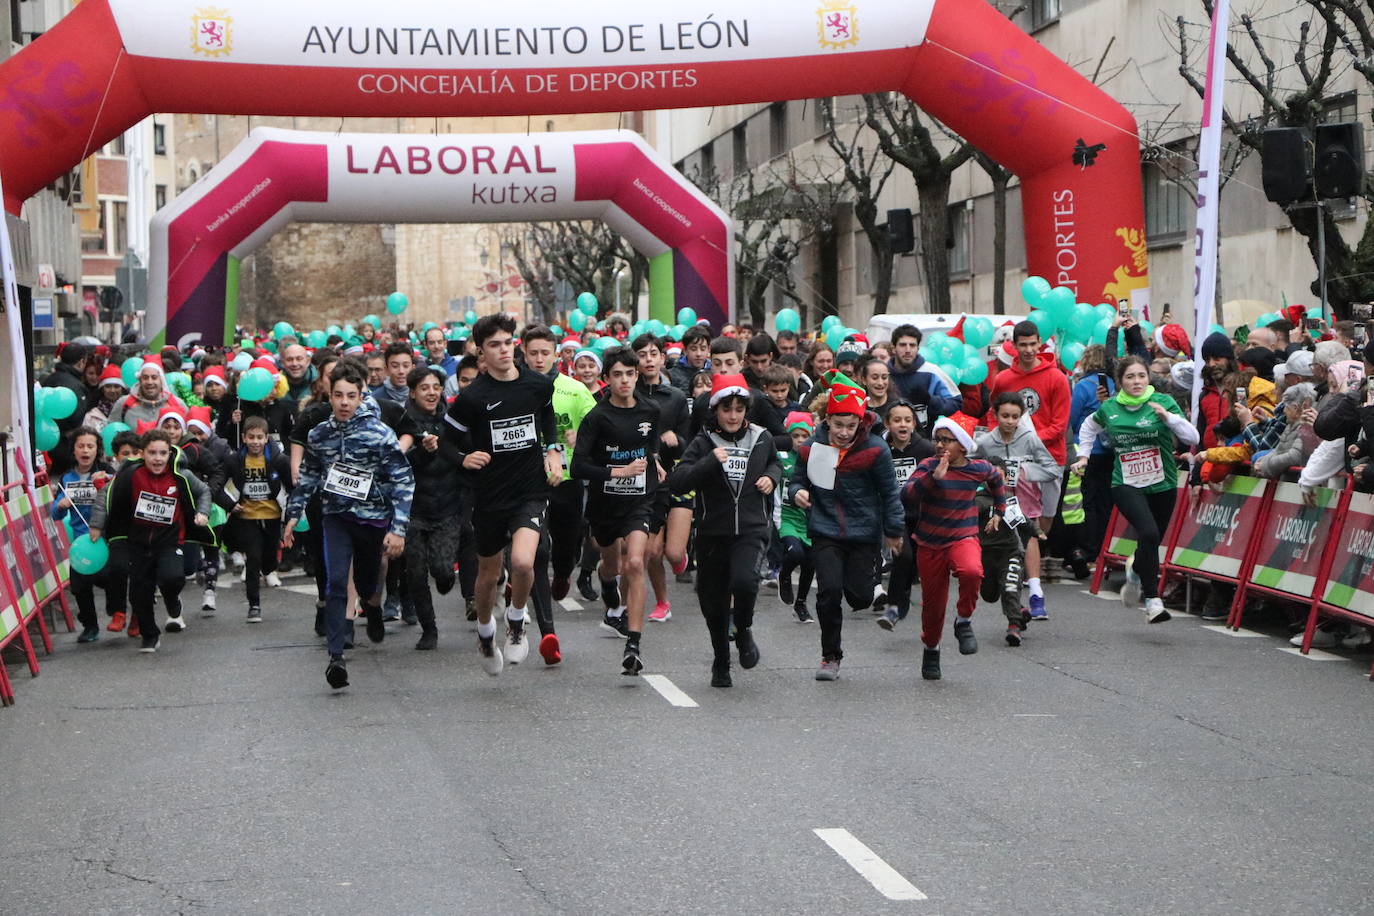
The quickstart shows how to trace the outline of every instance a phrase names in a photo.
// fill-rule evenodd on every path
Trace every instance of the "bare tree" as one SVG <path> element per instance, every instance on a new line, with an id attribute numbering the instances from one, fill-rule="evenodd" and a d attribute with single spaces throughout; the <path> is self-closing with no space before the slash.
<path id="1" fill-rule="evenodd" d="M 862 109 L 854 121 L 837 124 L 832 98 L 820 99 L 820 111 L 829 148 L 840 161 L 854 215 L 868 242 L 873 256 L 874 282 L 872 314 L 885 314 L 892 290 L 894 256 L 885 224 L 878 221 L 878 200 L 896 164 L 892 158 L 886 155 L 871 133 L 866 136 L 869 142 L 867 151 L 861 141 L 865 136 L 866 121 Z"/>
<path id="2" fill-rule="evenodd" d="M 554 277 L 567 283 L 579 292 L 593 292 L 600 304 L 599 316 L 607 314 L 614 308 L 617 275 L 626 267 L 630 270 L 630 301 L 634 303 L 647 280 L 649 267 L 647 258 L 635 250 L 616 232 L 602 222 L 532 223 L 528 229 L 529 240 L 514 248 L 521 273 L 528 283 L 545 267 Z M 549 288 L 544 294 L 551 304 L 553 298 L 552 284 L 544 279 Z"/>
<path id="3" fill-rule="evenodd" d="M 552 323 L 556 308 L 556 290 L 552 271 L 533 242 L 531 234 L 525 228 L 507 227 L 502 236 L 502 246 L 511 252 L 517 269 L 524 283 L 527 299 L 533 304 L 535 321 L 546 324 Z"/>
<path id="4" fill-rule="evenodd" d="M 957 138 L 936 121 L 929 126 L 917 107 L 904 97 L 891 93 L 865 95 L 866 123 L 877 135 L 883 152 L 909 171 L 915 181 L 919 205 L 919 241 L 928 312 L 947 313 L 951 311 L 949 253 L 951 245 L 949 199 L 953 173 L 975 155 L 972 145 Z M 941 150 L 946 143 L 937 142 L 936 133 L 953 144 L 948 152 Z"/>
<path id="5" fill-rule="evenodd" d="M 735 225 L 735 254 L 739 305 L 747 310 L 752 324 L 761 328 L 767 320 L 767 294 L 773 287 L 805 313 L 807 301 L 799 291 L 793 264 L 810 244 L 834 232 L 838 206 L 843 196 L 842 183 L 835 180 L 819 163 L 812 162 L 801 165 L 790 155 L 783 163 L 740 173 L 725 181 L 718 174 L 695 172 L 690 179 L 733 217 Z M 834 314 L 837 306 L 816 295 L 816 304 L 824 314 Z"/>
<path id="6" fill-rule="evenodd" d="M 1303 0 L 1311 13 L 1300 25 L 1291 65 L 1277 63 L 1281 55 L 1271 50 L 1270 43 L 1279 41 L 1261 32 L 1250 14 L 1239 17 L 1245 33 L 1244 43 L 1227 43 L 1227 61 L 1258 106 L 1256 114 L 1243 117 L 1229 109 L 1223 111 L 1224 126 L 1236 142 L 1253 151 L 1260 150 L 1265 127 L 1294 127 L 1312 130 L 1322 122 L 1333 81 L 1348 69 L 1357 71 L 1374 87 L 1374 38 L 1370 31 L 1367 6 L 1357 0 Z M 1306 240 L 1315 264 L 1320 268 L 1318 220 L 1324 223 L 1328 299 L 1337 317 L 1348 317 L 1350 302 L 1374 300 L 1374 220 L 1367 223 L 1362 239 L 1354 249 L 1342 238 L 1330 209 L 1305 202 L 1283 208 L 1293 226 Z M 1185 20 L 1179 16 L 1175 23 L 1180 75 L 1200 97 L 1204 95 L 1204 60 L 1198 62 Z M 1360 196 L 1374 201 L 1374 189 L 1367 175 Z M 1212 0 L 1202 0 L 1202 7 L 1210 18 L 1213 11 Z M 1284 85 L 1295 68 L 1298 79 L 1294 85 Z M 1320 295 L 1320 282 L 1313 281 L 1312 293 Z"/>

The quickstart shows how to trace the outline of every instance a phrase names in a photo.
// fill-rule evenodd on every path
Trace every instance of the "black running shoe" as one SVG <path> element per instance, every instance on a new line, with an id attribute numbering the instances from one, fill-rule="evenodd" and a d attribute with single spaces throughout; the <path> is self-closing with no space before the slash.
<path id="1" fill-rule="evenodd" d="M 923 652 L 923 659 L 921 672 L 923 679 L 930 680 L 941 680 L 940 653 L 939 649 L 925 648 Z"/>
<path id="2" fill-rule="evenodd" d="M 369 640 L 373 643 L 379 644 L 384 640 L 386 633 L 383 616 L 383 611 L 381 607 L 363 605 L 366 619 L 366 633 Z"/>
<path id="3" fill-rule="evenodd" d="M 808 608 L 804 599 L 799 599 L 793 606 L 795 616 L 798 622 L 804 624 L 813 623 L 814 620 Z"/>
<path id="4" fill-rule="evenodd" d="M 638 645 L 631 644 L 626 646 L 622 661 L 622 674 L 628 676 L 636 676 L 643 670 L 643 664 L 640 657 L 640 651 Z"/>
<path id="5" fill-rule="evenodd" d="M 326 670 L 326 679 L 331 688 L 337 690 L 347 686 L 349 682 L 346 666 L 342 658 L 331 659 Z"/>
<path id="6" fill-rule="evenodd" d="M 590 601 L 594 601 L 598 599 L 599 595 L 593 580 L 593 571 L 585 570 L 577 577 L 577 587 L 580 594 L 584 600 Z"/>
<path id="7" fill-rule="evenodd" d="M 477 608 L 474 598 L 465 598 L 465 613 L 467 621 L 477 621 Z"/>
<path id="8" fill-rule="evenodd" d="M 422 634 L 415 647 L 416 650 L 434 650 L 437 646 L 437 631 L 433 630 L 425 630 Z"/>
<path id="9" fill-rule="evenodd" d="M 1022 643 L 1023 639 L 1022 634 L 1022 628 L 1013 623 L 1008 625 L 1006 632 L 1005 639 L 1007 644 L 1012 647 L 1019 647 Z"/>
<path id="10" fill-rule="evenodd" d="M 756 642 L 753 637 L 751 628 L 743 628 L 738 630 L 735 641 L 738 651 L 741 669 L 750 670 L 760 662 L 760 652 Z"/>
<path id="11" fill-rule="evenodd" d="M 618 616 L 612 616 L 608 610 L 604 615 L 600 626 L 603 631 L 603 635 L 616 636 L 623 638 L 628 638 L 628 615 L 624 613 Z"/>
<path id="12" fill-rule="evenodd" d="M 956 621 L 953 628 L 958 643 L 960 655 L 974 655 L 978 650 L 978 645 L 970 621 Z"/>
<path id="13" fill-rule="evenodd" d="M 90 625 L 84 627 L 77 640 L 78 643 L 91 643 L 99 640 L 100 636 L 100 628 L 95 625 Z"/>
<path id="14" fill-rule="evenodd" d="M 730 662 L 726 660 L 713 662 L 710 683 L 711 686 L 717 688 L 728 688 L 732 687 L 732 681 L 730 671 Z"/>
<path id="15" fill-rule="evenodd" d="M 795 602 L 795 597 L 793 584 L 790 575 L 780 573 L 777 580 L 780 600 L 787 605 L 793 605 Z"/>

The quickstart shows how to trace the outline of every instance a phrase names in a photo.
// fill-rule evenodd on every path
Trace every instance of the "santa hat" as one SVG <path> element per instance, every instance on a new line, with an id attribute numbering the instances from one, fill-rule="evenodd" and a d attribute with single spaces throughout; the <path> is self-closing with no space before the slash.
<path id="1" fill-rule="evenodd" d="M 227 389 L 228 385 L 225 376 L 225 372 L 223 367 L 218 365 L 209 367 L 204 371 L 203 381 L 204 385 L 208 386 L 214 384 Z"/>
<path id="2" fill-rule="evenodd" d="M 135 434 L 141 437 L 148 432 L 158 428 L 158 424 L 154 422 L 139 420 L 136 425 Z"/>
<path id="3" fill-rule="evenodd" d="M 582 349 L 576 353 L 573 360 L 574 366 L 578 360 L 584 357 L 592 359 L 599 372 L 602 368 L 602 360 L 599 354 L 593 350 L 589 349 Z"/>
<path id="4" fill-rule="evenodd" d="M 1014 322 L 1007 320 L 994 331 L 993 344 L 994 346 L 1003 342 L 1009 342 L 1012 338 L 1014 330 Z"/>
<path id="5" fill-rule="evenodd" d="M 365 352 L 373 348 L 362 345 L 355 345 L 346 348 L 342 354 L 346 356 L 363 356 Z"/>
<path id="6" fill-rule="evenodd" d="M 938 418 L 934 423 L 933 432 L 943 429 L 947 430 L 964 449 L 968 453 L 974 452 L 975 446 L 973 434 L 976 423 L 975 418 L 961 412 L 957 412 L 951 416 Z"/>
<path id="7" fill-rule="evenodd" d="M 859 343 L 866 349 L 870 347 L 870 342 L 865 333 L 855 333 L 848 336 L 845 340 L 854 341 Z"/>
<path id="8" fill-rule="evenodd" d="M 127 387 L 123 381 L 121 372 L 119 368 L 113 365 L 108 365 L 101 374 L 98 387 L 103 387 L 107 385 L 117 385 L 123 390 L 127 390 Z"/>
<path id="9" fill-rule="evenodd" d="M 274 375 L 278 373 L 278 368 L 275 362 L 266 356 L 261 356 L 253 361 L 250 368 L 262 368 Z"/>
<path id="10" fill-rule="evenodd" d="M 673 359 L 680 358 L 683 351 L 681 344 L 677 343 L 670 343 L 666 349 L 665 354 L 668 358 Z"/>
<path id="11" fill-rule="evenodd" d="M 829 387 L 829 395 L 826 406 L 826 416 L 848 414 L 863 418 L 867 411 L 867 400 L 865 391 L 842 374 L 837 373 L 831 379 Z"/>
<path id="12" fill-rule="evenodd" d="M 1186 331 L 1180 324 L 1165 324 L 1154 329 L 1154 342 L 1161 353 L 1171 358 L 1179 355 L 1190 356 L 1191 352 L 1190 343 Z"/>
<path id="13" fill-rule="evenodd" d="M 569 349 L 578 350 L 581 346 L 581 342 L 578 336 L 574 335 L 567 335 L 559 346 L 560 351 Z"/>
<path id="14" fill-rule="evenodd" d="M 713 408 L 722 400 L 728 397 L 735 396 L 743 397 L 747 402 L 751 396 L 747 381 L 742 374 L 721 374 L 712 377 L 712 387 L 709 396 L 709 406 Z"/>
<path id="15" fill-rule="evenodd" d="M 196 427 L 209 436 L 213 431 L 211 421 L 211 410 L 208 406 L 191 407 L 188 412 L 187 427 Z"/>
<path id="16" fill-rule="evenodd" d="M 160 377 L 165 381 L 165 370 L 163 365 L 159 356 L 153 355 L 147 355 L 144 359 L 143 365 L 139 367 L 139 374 L 150 367 L 156 369 Z"/>
<path id="17" fill-rule="evenodd" d="M 1002 342 L 1001 346 L 997 348 L 996 352 L 998 361 L 1004 365 L 1009 367 L 1016 361 L 1017 353 L 1015 348 L 1009 339 Z"/>
<path id="18" fill-rule="evenodd" d="M 814 421 L 811 414 L 805 411 L 792 411 L 787 414 L 784 424 L 786 430 L 789 434 L 795 429 L 803 429 L 809 432 L 814 432 Z"/>
<path id="19" fill-rule="evenodd" d="M 964 327 L 967 316 L 963 314 L 954 327 L 947 332 L 947 336 L 964 342 Z"/>
<path id="20" fill-rule="evenodd" d="M 184 433 L 187 426 L 186 418 L 182 414 L 177 408 L 168 405 L 163 407 L 159 412 L 157 422 L 159 429 L 165 421 L 170 418 L 174 418 L 180 425 Z"/>
<path id="21" fill-rule="evenodd" d="M 1283 313 L 1288 320 L 1293 324 L 1295 328 L 1303 328 L 1306 315 L 1306 307 L 1300 304 L 1294 304 L 1283 309 Z"/>

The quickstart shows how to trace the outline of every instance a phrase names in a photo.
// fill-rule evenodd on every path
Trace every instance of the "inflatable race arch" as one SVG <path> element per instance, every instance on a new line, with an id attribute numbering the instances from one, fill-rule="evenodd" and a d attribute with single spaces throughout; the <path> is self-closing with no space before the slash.
<path id="1" fill-rule="evenodd" d="M 151 112 L 385 117 L 502 115 L 620 111 L 708 106 L 899 90 L 1020 177 L 1029 271 L 1073 289 L 1080 301 L 1148 296 L 1148 275 L 1138 138 L 1133 117 L 1117 103 L 982 0 L 737 0 L 724 8 L 691 1 L 647 4 L 639 0 L 590 0 L 572 7 L 535 0 L 460 5 L 443 0 L 310 3 L 251 0 L 85 0 L 53 28 L 0 66 L 0 167 L 9 211 Z"/>
<path id="2" fill-rule="evenodd" d="M 333 134 L 258 128 L 226 158 L 152 219 L 147 332 L 179 346 L 198 340 L 231 341 L 235 326 L 239 262 L 291 220 L 321 222 L 518 222 L 601 219 L 650 259 L 651 315 L 671 324 L 678 308 L 690 307 L 717 327 L 732 319 L 733 227 L 730 218 L 632 131 L 475 135 L 389 134 Z"/>

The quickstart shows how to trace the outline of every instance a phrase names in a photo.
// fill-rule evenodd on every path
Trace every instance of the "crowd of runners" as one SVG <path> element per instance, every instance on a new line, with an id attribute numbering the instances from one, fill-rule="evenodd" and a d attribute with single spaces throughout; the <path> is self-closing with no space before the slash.
<path id="1" fill-rule="evenodd" d="M 880 343 L 849 332 L 833 351 L 823 335 L 695 325 L 669 337 L 636 327 L 616 314 L 579 336 L 497 314 L 456 330 L 429 325 L 419 334 L 365 320 L 355 336 L 282 328 L 234 346 L 131 354 L 78 340 L 64 345 L 45 386 L 71 388 L 81 400 L 45 459 L 57 496 L 53 510 L 78 538 L 105 539 L 111 552 L 102 570 L 71 575 L 84 644 L 123 631 L 153 654 L 194 615 L 221 614 L 220 576 L 242 576 L 248 624 L 263 620 L 262 586 L 280 586 L 279 563 L 298 563 L 315 577 L 315 633 L 326 642 L 328 685 L 346 687 L 356 620 L 375 644 L 395 618 L 418 627 L 417 650 L 437 648 L 441 608 L 462 601 L 478 663 L 493 677 L 537 653 L 546 666 L 563 661 L 554 610 L 573 590 L 603 607 L 599 627 L 620 642 L 618 671 L 632 677 L 653 664 L 651 626 L 673 619 L 667 581 L 692 581 L 713 652 L 710 684 L 729 688 L 734 667 L 753 669 L 762 653 L 753 625 L 760 593 L 777 594 L 801 623 L 819 622 L 819 681 L 839 678 L 845 610 L 871 609 L 879 627 L 890 632 L 919 604 L 922 677 L 940 679 L 951 578 L 955 584 L 952 643 L 962 655 L 979 650 L 970 619 L 980 598 L 1000 606 L 1007 646 L 1020 646 L 1035 621 L 1049 618 L 1041 570 L 1052 552 L 1080 579 L 1098 552 L 1113 505 L 1133 524 L 1140 544 L 1122 598 L 1155 624 L 1170 617 L 1158 588 L 1158 545 L 1174 509 L 1179 460 L 1204 484 L 1234 473 L 1282 473 L 1302 464 L 1305 487 L 1346 468 L 1365 474 L 1358 428 L 1331 450 L 1311 431 L 1333 396 L 1363 397 L 1364 354 L 1339 324 L 1314 345 L 1287 320 L 1205 339 L 1196 358 L 1181 326 L 1150 327 L 1118 314 L 1105 344 L 1088 347 L 1069 368 L 1033 322 L 1006 323 L 985 350 L 988 371 L 961 380 L 923 355 L 921 330 L 905 324 Z M 1188 420 L 1193 372 L 1204 373 L 1201 422 Z M 106 621 L 97 614 L 96 589 L 104 591 Z"/>

